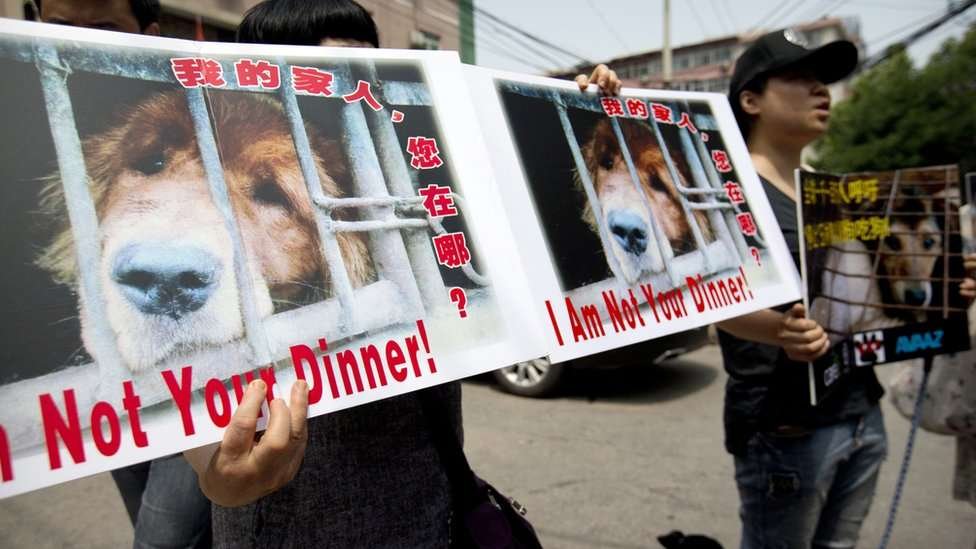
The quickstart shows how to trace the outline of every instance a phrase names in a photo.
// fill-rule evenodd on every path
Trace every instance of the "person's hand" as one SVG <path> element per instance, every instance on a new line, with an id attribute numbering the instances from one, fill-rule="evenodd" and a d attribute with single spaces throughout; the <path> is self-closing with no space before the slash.
<path id="1" fill-rule="evenodd" d="M 266 396 L 266 385 L 261 379 L 250 383 L 224 434 L 223 439 L 208 462 L 200 463 L 199 457 L 184 453 L 198 473 L 200 488 L 209 499 L 218 505 L 229 507 L 245 505 L 277 490 L 293 479 L 302 462 L 307 441 L 306 421 L 308 401 L 308 387 L 305 381 L 297 380 L 292 387 L 289 407 L 282 399 L 274 399 L 270 405 L 270 415 L 266 431 L 256 440 L 255 436 L 259 411 Z"/>
<path id="2" fill-rule="evenodd" d="M 619 95 L 622 84 L 616 73 L 604 64 L 598 64 L 589 77 L 584 74 L 578 75 L 575 80 L 581 91 L 586 91 L 588 87 L 591 83 L 597 85 L 601 94 L 611 96 Z"/>
<path id="3" fill-rule="evenodd" d="M 964 267 L 967 273 L 967 277 L 961 282 L 959 290 L 961 296 L 966 299 L 970 306 L 976 297 L 976 254 L 968 254 L 964 256 Z"/>
<path id="4" fill-rule="evenodd" d="M 785 352 L 790 359 L 800 362 L 810 362 L 822 356 L 828 351 L 830 344 L 827 333 L 816 321 L 806 318 L 806 310 L 802 304 L 795 304 L 791 309 L 784 313 L 777 336 Z"/>

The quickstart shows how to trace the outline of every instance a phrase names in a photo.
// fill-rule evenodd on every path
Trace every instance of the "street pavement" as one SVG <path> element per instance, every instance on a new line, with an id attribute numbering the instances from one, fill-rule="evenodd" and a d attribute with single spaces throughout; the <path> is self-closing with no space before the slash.
<path id="1" fill-rule="evenodd" d="M 486 377 L 464 383 L 465 445 L 473 468 L 506 494 L 523 502 L 546 547 L 621 549 L 659 547 L 655 537 L 675 529 L 712 536 L 729 548 L 737 547 L 739 526 L 731 460 L 722 447 L 721 410 L 725 378 L 717 347 L 706 347 L 679 360 L 655 367 L 574 372 L 558 397 L 538 400 L 513 397 L 499 392 Z M 132 531 L 110 476 L 102 474 L 0 502 L 0 548 L 130 547 Z M 891 545 L 893 549 L 939 548 L 970 549 L 976 541 L 976 508 L 951 499 L 954 439 L 920 432 Z M 881 540 L 909 426 L 886 402 L 885 408 L 889 439 L 889 458 L 882 470 L 877 497 L 862 532 L 861 547 L 876 547 Z M 894 370 L 879 368 L 880 376 L 885 380 Z"/>

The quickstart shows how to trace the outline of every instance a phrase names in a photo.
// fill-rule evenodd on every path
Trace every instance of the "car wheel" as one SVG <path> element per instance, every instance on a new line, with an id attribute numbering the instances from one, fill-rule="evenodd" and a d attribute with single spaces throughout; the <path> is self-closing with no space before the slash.
<path id="1" fill-rule="evenodd" d="M 503 390 L 516 395 L 530 397 L 541 397 L 552 393 L 562 377 L 565 370 L 564 364 L 551 364 L 547 358 L 539 358 L 499 369 L 494 372 L 494 377 Z"/>

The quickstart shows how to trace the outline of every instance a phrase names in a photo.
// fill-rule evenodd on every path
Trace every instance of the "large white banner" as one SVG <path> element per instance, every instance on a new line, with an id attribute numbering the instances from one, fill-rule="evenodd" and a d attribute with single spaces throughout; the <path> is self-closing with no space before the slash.
<path id="1" fill-rule="evenodd" d="M 454 380 L 545 354 L 541 329 L 531 313 L 530 299 L 458 61 L 455 53 L 220 45 L 138 37 L 4 21 L 0 42 L 2 132 L 3 276 L 3 368 L 0 380 L 0 498 L 219 440 L 248 380 L 259 374 L 269 382 L 269 398 L 288 395 L 297 375 L 309 381 L 312 416 Z"/>
<path id="2" fill-rule="evenodd" d="M 0 498 L 218 441 L 249 381 L 259 375 L 269 383 L 268 398 L 287 395 L 297 377 L 310 382 L 311 417 L 544 356 L 559 361 L 687 329 L 798 298 L 797 276 L 723 97 L 717 95 L 627 90 L 621 98 L 601 99 L 566 82 L 487 72 L 460 64 L 455 53 L 209 44 L 4 21 L 0 30 L 0 112 L 0 203 L 3 207 L 0 401 Z"/>
<path id="3" fill-rule="evenodd" d="M 693 328 L 800 298 L 799 280 L 783 238 L 744 145 L 724 95 L 674 91 L 624 89 L 619 98 L 602 98 L 593 93 L 581 95 L 573 82 L 468 68 L 468 79 L 498 181 L 534 299 L 532 306 L 539 321 L 546 326 L 551 361 L 562 361 Z"/>

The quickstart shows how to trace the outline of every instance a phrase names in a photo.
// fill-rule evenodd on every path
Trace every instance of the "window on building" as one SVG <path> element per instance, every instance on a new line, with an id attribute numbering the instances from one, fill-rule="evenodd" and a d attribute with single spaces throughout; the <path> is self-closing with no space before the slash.
<path id="1" fill-rule="evenodd" d="M 410 47 L 411 49 L 432 50 L 436 50 L 440 48 L 440 36 L 431 32 L 420 30 L 415 30 L 411 32 Z"/>

